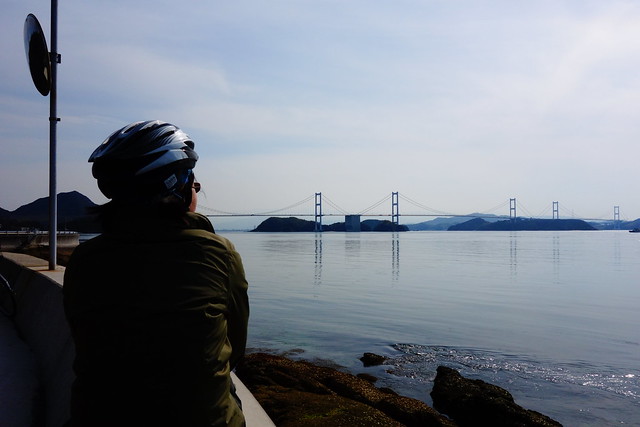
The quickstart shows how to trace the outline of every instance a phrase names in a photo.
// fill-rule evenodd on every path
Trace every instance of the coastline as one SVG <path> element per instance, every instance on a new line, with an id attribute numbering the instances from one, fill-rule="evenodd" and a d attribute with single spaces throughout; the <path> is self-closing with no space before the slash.
<path id="1" fill-rule="evenodd" d="M 284 356 L 257 352 L 247 354 L 236 369 L 236 373 L 275 423 L 280 426 L 367 426 L 374 425 L 397 426 L 459 426 L 472 425 L 535 426 L 561 426 L 558 422 L 538 412 L 525 409 L 516 404 L 507 390 L 480 380 L 470 380 L 462 377 L 455 369 L 439 366 L 431 395 L 434 402 L 434 409 L 419 400 L 400 395 L 388 388 L 375 387 L 376 378 L 365 373 L 355 375 L 344 372 L 338 367 L 321 366 L 304 360 L 293 360 Z M 384 364 L 385 358 L 366 352 L 361 359 L 364 367 Z"/>

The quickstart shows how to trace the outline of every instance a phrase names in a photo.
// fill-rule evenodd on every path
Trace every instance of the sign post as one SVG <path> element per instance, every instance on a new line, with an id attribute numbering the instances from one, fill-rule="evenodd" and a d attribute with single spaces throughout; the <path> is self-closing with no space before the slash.
<path id="1" fill-rule="evenodd" d="M 28 64 L 33 81 L 38 91 L 44 96 L 50 95 L 49 137 L 50 141 L 49 164 L 49 270 L 55 270 L 57 263 L 57 201 L 56 136 L 57 123 L 59 119 L 57 115 L 57 65 L 60 61 L 60 56 L 57 52 L 57 11 L 58 7 L 57 0 L 51 0 L 51 53 L 47 49 L 46 40 L 39 22 L 33 14 L 27 16 L 24 26 L 24 41 Z"/>

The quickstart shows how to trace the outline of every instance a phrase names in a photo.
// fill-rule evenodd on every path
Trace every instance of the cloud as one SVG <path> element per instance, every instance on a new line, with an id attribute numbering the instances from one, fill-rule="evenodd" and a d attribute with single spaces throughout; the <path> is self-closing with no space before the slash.
<path id="1" fill-rule="evenodd" d="M 64 2 L 60 7 L 59 123 L 61 187 L 70 189 L 80 181 L 87 192 L 92 181 L 85 162 L 89 154 L 112 131 L 132 121 L 153 118 L 171 121 L 184 128 L 197 142 L 202 178 L 217 190 L 208 196 L 234 210 L 270 208 L 277 202 L 290 205 L 293 195 L 323 191 L 356 210 L 396 190 L 428 206 L 451 211 L 478 210 L 517 195 L 531 200 L 527 205 L 546 208 L 552 198 L 571 198 L 580 212 L 605 211 L 612 200 L 640 216 L 640 205 L 620 184 L 638 180 L 633 158 L 637 158 L 640 46 L 640 6 L 628 1 L 597 2 L 424 2 L 404 0 L 390 4 L 363 2 L 167 2 Z M 12 158 L 26 166 L 46 161 L 48 100 L 36 94 L 26 70 L 21 33 L 26 10 L 20 2 L 10 1 L 2 18 L 0 70 L 5 77 L 0 83 L 1 160 Z M 1 205 L 30 201 L 33 197 L 0 183 Z M 34 10 L 47 28 L 48 10 Z"/>

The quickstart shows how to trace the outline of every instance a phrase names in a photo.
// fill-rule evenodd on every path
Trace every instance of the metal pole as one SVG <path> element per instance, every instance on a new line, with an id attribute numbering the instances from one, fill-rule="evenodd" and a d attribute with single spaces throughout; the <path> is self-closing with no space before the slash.
<path id="1" fill-rule="evenodd" d="M 57 116 L 57 65 L 59 58 L 57 51 L 57 14 L 58 4 L 57 0 L 51 0 L 51 50 L 50 54 L 51 70 L 50 112 L 50 167 L 49 171 L 50 175 L 49 180 L 49 246 L 50 250 L 49 259 L 49 270 L 55 270 L 57 263 L 57 191 L 56 178 L 57 174 L 56 165 L 56 128 L 58 119 Z"/>

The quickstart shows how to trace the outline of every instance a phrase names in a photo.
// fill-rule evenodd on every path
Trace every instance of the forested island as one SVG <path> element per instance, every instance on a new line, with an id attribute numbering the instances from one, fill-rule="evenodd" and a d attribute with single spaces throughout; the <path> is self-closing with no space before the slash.
<path id="1" fill-rule="evenodd" d="M 315 231 L 315 222 L 292 217 L 286 218 L 274 217 L 270 217 L 257 226 L 253 231 L 256 232 L 311 232 Z M 409 231 L 409 227 L 402 225 L 397 225 L 387 220 L 365 220 L 360 223 L 360 231 L 365 232 L 372 232 Z M 340 222 L 328 225 L 322 225 L 322 231 L 346 231 L 346 222 Z"/>
<path id="2" fill-rule="evenodd" d="M 584 230 L 597 230 L 594 226 L 582 220 L 570 219 L 536 219 L 518 218 L 513 220 L 487 221 L 481 218 L 475 218 L 464 222 L 453 225 L 447 228 L 448 231 L 561 231 Z M 271 217 L 264 221 L 252 231 L 257 232 L 315 232 L 315 222 L 292 217 L 287 218 Z M 360 231 L 367 232 L 409 231 L 411 227 L 403 225 L 396 225 L 387 220 L 365 220 L 360 223 Z M 321 226 L 323 231 L 347 231 L 344 222 Z"/>
<path id="3" fill-rule="evenodd" d="M 539 219 L 517 218 L 513 220 L 506 220 L 494 222 L 490 222 L 480 218 L 474 218 L 474 219 L 458 224 L 452 226 L 447 229 L 450 231 L 561 231 L 584 230 L 596 230 L 596 228 L 583 220 L 571 219 Z"/>

